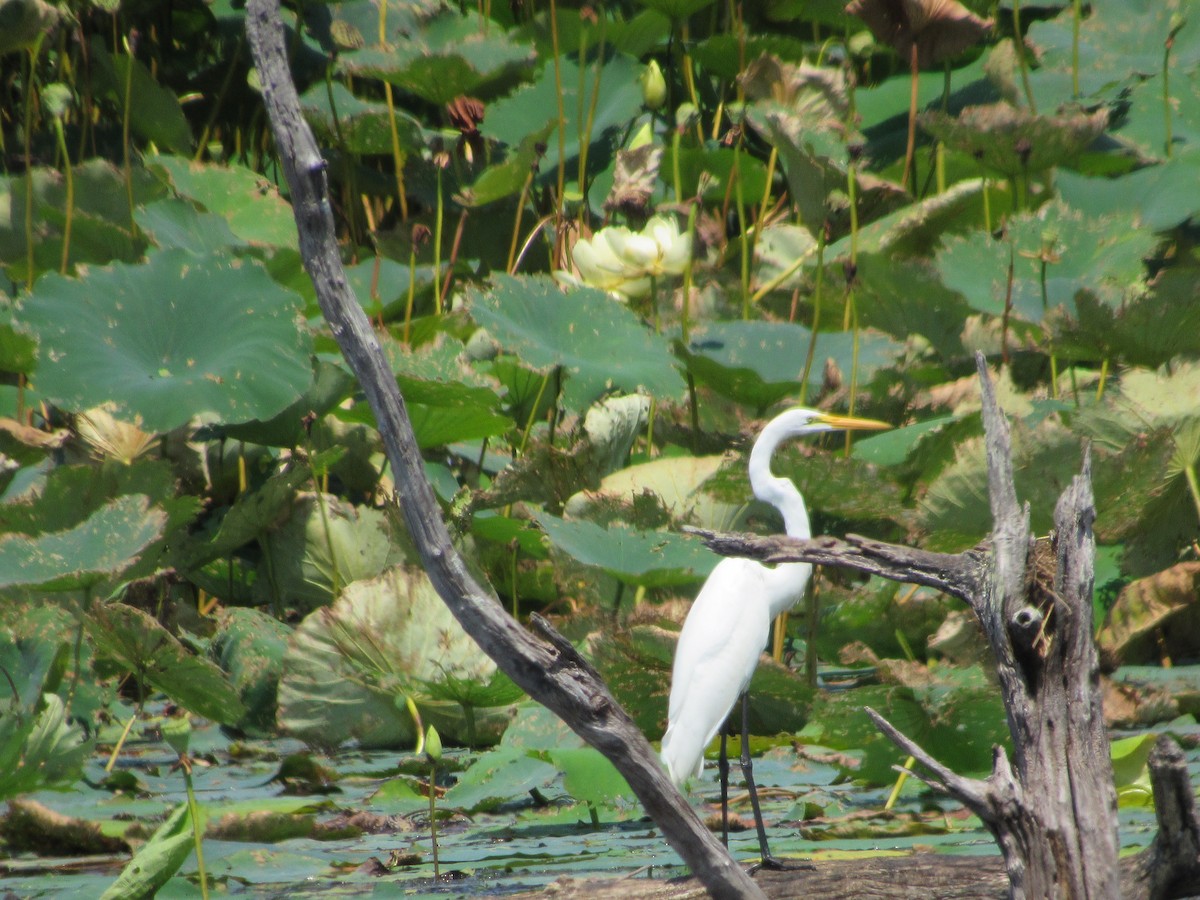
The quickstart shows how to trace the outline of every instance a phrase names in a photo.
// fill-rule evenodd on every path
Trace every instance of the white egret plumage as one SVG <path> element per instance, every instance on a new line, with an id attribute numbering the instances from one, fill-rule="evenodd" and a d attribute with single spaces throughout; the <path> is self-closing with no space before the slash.
<path id="1" fill-rule="evenodd" d="M 743 698 L 741 762 L 751 800 L 764 864 L 772 863 L 753 779 L 748 746 L 748 707 L 744 696 L 767 641 L 772 620 L 799 602 L 813 570 L 809 563 L 791 563 L 770 567 L 748 559 L 728 558 L 719 563 L 707 579 L 684 622 L 674 658 L 667 730 L 663 738 L 661 755 L 671 778 L 677 785 L 702 773 L 704 750 L 723 727 L 739 697 Z M 834 415 L 799 406 L 781 413 L 767 424 L 753 446 L 747 468 L 754 497 L 773 505 L 782 514 L 786 533 L 792 537 L 811 538 L 811 527 L 804 498 L 790 479 L 773 475 L 770 466 L 774 451 L 785 440 L 828 431 L 885 429 L 891 426 L 874 420 Z M 723 812 L 725 804 L 725 769 L 722 770 Z"/>

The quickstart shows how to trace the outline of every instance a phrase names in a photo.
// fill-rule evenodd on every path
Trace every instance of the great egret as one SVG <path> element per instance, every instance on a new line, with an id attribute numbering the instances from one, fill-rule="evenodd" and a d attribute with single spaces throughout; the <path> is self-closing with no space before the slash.
<path id="1" fill-rule="evenodd" d="M 797 604 L 813 570 L 809 563 L 791 563 L 770 567 L 748 559 L 726 558 L 715 567 L 698 595 L 684 623 L 675 652 L 667 727 L 660 754 L 672 780 L 678 785 L 702 773 L 704 750 L 726 721 L 738 697 L 742 698 L 742 737 L 740 761 L 753 807 L 763 864 L 772 865 L 753 778 L 748 746 L 748 709 L 746 691 L 768 638 L 771 621 Z M 781 413 L 767 424 L 751 449 L 748 469 L 754 497 L 773 505 L 782 515 L 788 536 L 811 538 L 809 517 L 803 497 L 790 479 L 774 476 L 769 468 L 773 454 L 783 440 L 836 430 L 880 430 L 891 426 L 874 420 L 828 414 L 800 406 Z M 721 751 L 722 807 L 726 809 L 727 767 L 723 734 Z"/>

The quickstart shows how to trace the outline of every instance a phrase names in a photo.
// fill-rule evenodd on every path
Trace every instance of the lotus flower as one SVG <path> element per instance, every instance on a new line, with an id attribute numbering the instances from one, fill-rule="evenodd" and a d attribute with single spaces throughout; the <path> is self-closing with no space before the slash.
<path id="1" fill-rule="evenodd" d="M 644 297 L 650 290 L 652 277 L 682 274 L 692 253 L 689 236 L 681 233 L 674 219 L 666 216 L 654 216 L 640 233 L 621 226 L 608 227 L 596 232 L 590 240 L 581 239 L 574 245 L 572 257 L 580 278 L 585 283 L 629 298 Z"/>

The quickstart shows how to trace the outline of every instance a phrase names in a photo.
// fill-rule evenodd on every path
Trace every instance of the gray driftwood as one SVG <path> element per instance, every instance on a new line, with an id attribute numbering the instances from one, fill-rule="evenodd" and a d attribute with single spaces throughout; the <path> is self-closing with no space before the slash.
<path id="1" fill-rule="evenodd" d="M 563 719 L 574 731 L 613 762 L 672 845 L 714 897 L 764 897 L 761 891 L 726 851 L 668 779 L 648 741 L 615 700 L 593 668 L 543 622 L 541 640 L 522 628 L 473 578 L 454 547 L 425 473 L 407 411 L 394 377 L 366 317 L 349 288 L 339 254 L 323 157 L 302 114 L 289 67 L 278 0 L 249 0 L 247 31 L 278 153 L 290 189 L 303 261 L 330 329 L 371 404 L 396 479 L 398 504 L 434 587 L 465 630 L 516 684 Z"/>

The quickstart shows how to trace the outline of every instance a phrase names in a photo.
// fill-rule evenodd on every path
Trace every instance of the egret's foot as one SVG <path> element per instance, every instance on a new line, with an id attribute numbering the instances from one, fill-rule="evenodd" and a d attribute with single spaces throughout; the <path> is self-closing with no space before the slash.
<path id="1" fill-rule="evenodd" d="M 778 871 L 800 871 L 805 870 L 814 871 L 816 867 L 811 863 L 804 861 L 783 860 L 769 855 L 761 858 L 759 862 L 751 865 L 748 871 L 752 875 L 761 870 Z"/>

